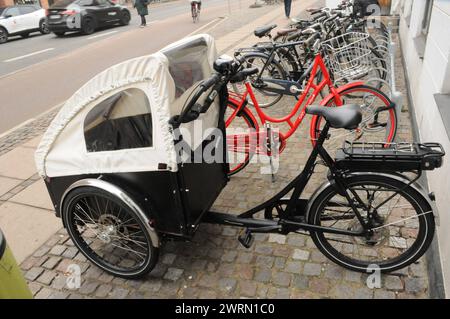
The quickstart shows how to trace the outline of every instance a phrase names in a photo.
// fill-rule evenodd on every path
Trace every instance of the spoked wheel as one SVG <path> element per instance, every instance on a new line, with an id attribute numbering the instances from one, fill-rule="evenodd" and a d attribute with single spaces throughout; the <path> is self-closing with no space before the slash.
<path id="1" fill-rule="evenodd" d="M 254 149 L 256 141 L 251 138 L 251 132 L 256 133 L 257 129 L 257 125 L 249 115 L 245 111 L 237 112 L 238 106 L 229 100 L 225 115 L 227 134 L 228 157 L 230 168 L 229 176 L 236 174 L 245 168 L 249 163 L 255 151 Z"/>
<path id="2" fill-rule="evenodd" d="M 127 278 L 137 278 L 149 272 L 155 265 L 158 259 L 158 249 L 153 247 L 151 238 L 142 221 L 124 202 L 115 196 L 98 188 L 88 187 L 83 187 L 76 189 L 69 193 L 63 209 L 62 219 L 70 237 L 86 258 L 104 270 L 116 276 Z"/>
<path id="3" fill-rule="evenodd" d="M 258 74 L 249 77 L 250 81 L 254 84 L 253 89 L 258 105 L 263 108 L 269 107 L 279 102 L 283 96 L 282 94 L 266 91 L 262 88 L 258 88 L 258 84 L 256 81 Z M 266 66 L 261 76 L 261 84 L 264 86 L 263 79 L 280 79 L 285 80 L 287 79 L 286 72 L 282 66 L 276 61 L 274 60 Z M 261 53 L 250 53 L 243 56 L 244 60 L 243 65 L 247 68 L 257 67 L 261 71 L 267 62 L 268 56 Z M 232 90 L 242 95 L 246 89 L 244 83 L 232 83 Z M 253 105 L 252 101 L 250 99 L 248 104 Z"/>
<path id="4" fill-rule="evenodd" d="M 352 142 L 360 141 L 369 142 L 383 142 L 390 143 L 394 141 L 397 129 L 397 116 L 395 108 L 390 107 L 391 103 L 390 99 L 382 92 L 376 89 L 363 85 L 362 85 L 343 91 L 340 95 L 344 104 L 356 104 L 360 106 L 363 114 L 363 119 L 358 129 L 352 131 L 341 129 L 330 129 L 330 137 L 324 144 L 325 148 L 330 151 L 331 155 L 342 146 L 345 141 Z M 324 117 L 314 116 L 311 122 L 311 137 L 313 145 L 318 138 L 325 123 Z M 325 105 L 332 107 L 336 105 L 334 98 Z"/>
<path id="5" fill-rule="evenodd" d="M 365 222 L 369 222 L 371 230 L 363 237 L 316 232 L 311 232 L 312 239 L 320 251 L 330 259 L 343 267 L 356 271 L 363 272 L 376 268 L 383 272 L 390 272 L 407 266 L 414 262 L 424 254 L 432 241 L 435 229 L 434 217 L 430 207 L 423 195 L 403 182 L 391 177 L 380 175 L 361 175 L 348 178 L 348 188 L 360 214 Z M 363 227 L 345 197 L 337 193 L 334 186 L 330 185 L 321 192 L 313 203 L 307 221 L 312 224 L 343 230 L 361 232 Z"/>

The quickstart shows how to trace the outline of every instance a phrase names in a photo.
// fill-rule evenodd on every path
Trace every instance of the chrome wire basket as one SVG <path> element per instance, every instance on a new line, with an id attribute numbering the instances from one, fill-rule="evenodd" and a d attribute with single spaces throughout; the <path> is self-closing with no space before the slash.
<path id="1" fill-rule="evenodd" d="M 371 58 L 371 54 L 369 34 L 356 32 L 350 32 L 345 34 L 332 38 L 323 42 L 322 45 L 325 55 L 325 60 L 330 71 L 334 77 L 334 81 L 338 81 L 343 79 L 347 80 L 357 80 L 369 73 L 373 66 Z"/>

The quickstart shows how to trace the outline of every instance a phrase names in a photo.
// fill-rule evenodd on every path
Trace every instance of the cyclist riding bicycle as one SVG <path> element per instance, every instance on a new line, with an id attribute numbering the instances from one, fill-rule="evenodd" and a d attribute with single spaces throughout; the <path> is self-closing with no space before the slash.
<path id="1" fill-rule="evenodd" d="M 202 1 L 200 0 L 187 0 L 190 2 L 191 6 L 191 9 L 196 3 L 198 11 L 200 12 L 201 8 Z"/>

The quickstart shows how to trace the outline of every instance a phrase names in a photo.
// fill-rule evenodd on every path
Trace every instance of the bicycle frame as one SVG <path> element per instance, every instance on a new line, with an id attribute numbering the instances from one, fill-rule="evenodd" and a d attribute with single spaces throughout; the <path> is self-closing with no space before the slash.
<path id="1" fill-rule="evenodd" d="M 328 153 L 323 147 L 323 144 L 328 135 L 330 125 L 327 123 L 321 133 L 301 173 L 295 178 L 283 189 L 277 194 L 265 202 L 245 212 L 238 215 L 213 212 L 208 212 L 204 221 L 210 223 L 246 227 L 250 232 L 259 233 L 282 232 L 284 226 L 284 232 L 288 233 L 299 229 L 304 230 L 355 236 L 361 237 L 366 235 L 370 227 L 364 220 L 350 196 L 345 190 L 345 186 L 340 180 L 341 174 L 339 170 L 335 168 L 334 161 Z M 300 221 L 293 221 L 292 217 L 305 215 L 307 210 L 298 212 L 297 204 L 314 171 L 316 164 L 317 156 L 320 156 L 335 177 L 336 185 L 345 194 L 350 206 L 363 227 L 361 232 L 314 225 Z M 280 215 L 280 220 L 276 221 L 268 219 L 254 219 L 254 215 L 262 211 L 275 208 L 277 204 L 287 204 L 286 208 Z M 282 198 L 292 191 L 291 197 L 287 199 Z"/>
<path id="2" fill-rule="evenodd" d="M 327 85 L 335 102 L 339 106 L 343 104 L 337 89 L 333 84 L 328 71 L 320 54 L 317 54 L 315 58 L 309 79 L 304 89 L 297 102 L 289 114 L 280 118 L 271 117 L 264 113 L 256 98 L 251 84 L 249 80 L 245 81 L 246 90 L 242 96 L 235 93 L 230 94 L 229 100 L 238 105 L 231 116 L 226 120 L 226 126 L 228 126 L 239 113 L 245 108 L 247 99 L 249 97 L 254 105 L 256 112 L 261 124 L 264 125 L 269 122 L 274 123 L 287 123 L 290 127 L 288 131 L 284 133 L 280 132 L 280 138 L 283 140 L 287 139 L 292 136 L 302 122 L 306 114 L 306 107 L 314 102 L 321 91 L 322 91 Z M 323 80 L 319 83 L 315 85 L 315 79 L 319 71 L 323 73 Z M 291 81 L 292 85 L 294 85 L 298 82 Z M 363 83 L 355 83 L 353 85 L 358 85 Z M 255 120 L 255 115 L 251 115 Z M 248 108 L 246 111 L 251 112 Z M 301 112 L 296 116 L 299 111 Z"/>

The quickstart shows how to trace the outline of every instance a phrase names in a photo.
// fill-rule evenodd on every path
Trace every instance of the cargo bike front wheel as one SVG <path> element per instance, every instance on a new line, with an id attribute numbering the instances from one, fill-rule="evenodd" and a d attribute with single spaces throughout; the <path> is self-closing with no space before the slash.
<path id="1" fill-rule="evenodd" d="M 141 277 L 153 269 L 158 259 L 159 249 L 155 247 L 142 219 L 124 201 L 112 194 L 101 189 L 93 187 L 81 187 L 73 190 L 66 197 L 62 213 L 62 219 L 70 237 L 85 257 L 102 269 L 111 274 L 128 279 Z"/>

